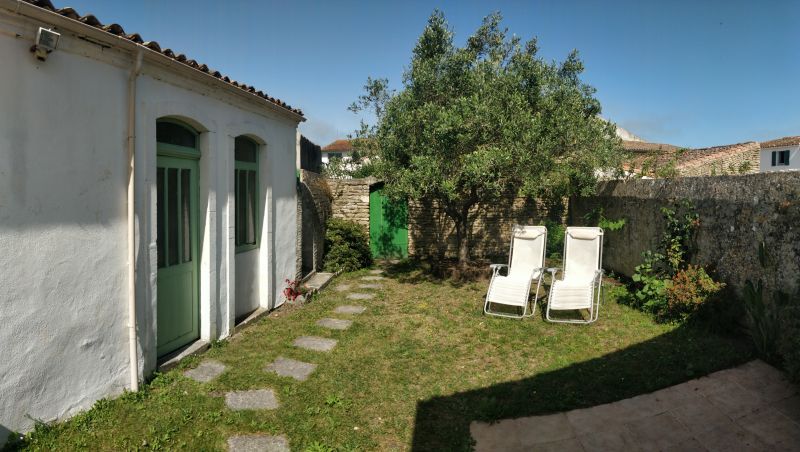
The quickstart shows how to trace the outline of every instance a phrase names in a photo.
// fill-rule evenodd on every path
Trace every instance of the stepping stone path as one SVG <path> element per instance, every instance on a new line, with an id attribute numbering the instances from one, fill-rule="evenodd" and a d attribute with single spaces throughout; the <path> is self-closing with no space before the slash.
<path id="1" fill-rule="evenodd" d="M 307 363 L 283 357 L 278 357 L 275 361 L 267 366 L 265 370 L 272 372 L 285 377 L 291 377 L 299 381 L 305 381 L 316 368 L 316 364 Z"/>
<path id="2" fill-rule="evenodd" d="M 315 324 L 323 327 L 336 330 L 343 330 L 347 329 L 352 325 L 352 321 L 348 320 L 344 320 L 331 318 L 324 318 L 320 320 Z"/>
<path id="3" fill-rule="evenodd" d="M 257 390 L 233 391 L 225 394 L 225 402 L 227 407 L 232 410 L 271 410 L 279 407 L 279 403 L 274 393 L 271 389 L 259 389 Z"/>
<path id="4" fill-rule="evenodd" d="M 360 284 L 359 283 L 358 288 L 363 289 L 382 289 L 384 286 L 381 284 Z"/>
<path id="5" fill-rule="evenodd" d="M 233 452 L 254 452 L 258 451 L 275 452 L 290 452 L 289 441 L 283 436 L 253 435 L 238 435 L 228 438 L 228 451 Z M 225 393 L 225 402 L 228 409 L 237 410 L 275 409 L 280 406 L 273 390 L 269 389 L 246 390 Z M 291 377 L 299 381 L 305 381 L 315 370 L 318 365 L 278 356 L 274 362 L 267 365 L 264 370 L 286 377 Z M 209 359 L 196 368 L 185 372 L 186 376 L 200 382 L 207 382 L 217 377 L 225 370 L 225 365 Z M 315 336 L 301 336 L 293 342 L 293 346 L 313 351 L 328 352 L 337 346 L 338 340 Z M 344 330 L 352 326 L 352 321 L 332 318 L 324 318 L 315 323 L 319 326 L 336 330 Z M 367 309 L 363 306 L 353 305 L 345 305 L 334 308 L 336 314 L 361 314 Z M 385 279 L 382 275 L 383 270 L 369 270 L 370 276 L 361 277 L 365 281 L 377 281 Z M 374 298 L 374 294 L 366 293 L 348 293 L 347 299 L 366 300 Z M 359 289 L 382 289 L 382 284 L 359 284 Z M 352 284 L 341 284 L 334 288 L 338 292 L 345 292 L 351 290 Z"/>
<path id="6" fill-rule="evenodd" d="M 231 452 L 290 452 L 289 441 L 283 436 L 249 435 L 232 436 L 228 440 L 228 450 Z"/>
<path id="7" fill-rule="evenodd" d="M 335 289 L 337 292 L 341 292 L 348 291 L 351 289 L 351 285 L 347 284 L 341 284 L 337 286 L 336 285 Z"/>
<path id="8" fill-rule="evenodd" d="M 332 350 L 336 345 L 338 341 L 334 339 L 332 339 L 314 336 L 303 336 L 296 339 L 293 344 L 296 347 L 314 351 L 327 352 Z"/>
<path id="9" fill-rule="evenodd" d="M 338 307 L 334 309 L 334 313 L 341 314 L 360 314 L 364 312 L 366 308 L 362 306 L 352 305 L 344 305 Z"/>
<path id="10" fill-rule="evenodd" d="M 214 379 L 224 372 L 226 368 L 222 363 L 212 360 L 206 360 L 197 367 L 193 369 L 188 370 L 183 374 L 187 377 L 201 383 L 205 383 Z"/>

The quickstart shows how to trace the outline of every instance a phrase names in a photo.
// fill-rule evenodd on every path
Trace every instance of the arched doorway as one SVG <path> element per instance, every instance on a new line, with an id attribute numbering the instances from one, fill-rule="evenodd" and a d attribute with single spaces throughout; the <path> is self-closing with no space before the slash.
<path id="1" fill-rule="evenodd" d="M 157 121 L 157 249 L 158 259 L 157 282 L 157 355 L 161 357 L 199 338 L 199 295 L 198 210 L 198 163 L 200 156 L 198 148 L 198 132 L 185 124 L 169 119 Z"/>

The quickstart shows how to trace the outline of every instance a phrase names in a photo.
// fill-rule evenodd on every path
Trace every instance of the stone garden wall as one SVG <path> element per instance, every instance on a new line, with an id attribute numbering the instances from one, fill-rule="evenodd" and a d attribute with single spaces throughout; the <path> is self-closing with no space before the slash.
<path id="1" fill-rule="evenodd" d="M 376 178 L 366 178 L 364 179 L 326 179 L 327 184 L 330 188 L 332 202 L 331 205 L 333 218 L 339 218 L 349 220 L 357 223 L 363 226 L 368 234 L 369 232 L 369 202 L 370 186 L 378 182 Z"/>
<path id="2" fill-rule="evenodd" d="M 476 217 L 468 238 L 472 258 L 507 258 L 509 249 L 511 230 L 514 224 L 542 224 L 547 220 L 561 224 L 566 208 L 566 204 L 547 205 L 537 200 L 516 197 L 510 192 L 505 198 L 490 205 L 477 206 L 471 211 Z M 416 257 L 451 258 L 457 256 L 455 229 L 452 221 L 436 203 L 427 201 L 409 203 L 409 254 Z"/>
<path id="3" fill-rule="evenodd" d="M 307 170 L 301 170 L 298 188 L 299 249 L 298 255 L 298 276 L 305 276 L 313 271 L 322 269 L 324 248 L 325 230 L 325 224 L 332 214 L 331 197 L 332 195 L 327 180 L 318 174 Z"/>
<path id="4" fill-rule="evenodd" d="M 596 196 L 571 200 L 569 216 L 570 224 L 581 225 L 585 215 L 602 206 L 605 217 L 611 220 L 626 218 L 626 225 L 620 231 L 607 231 L 604 241 L 604 267 L 629 277 L 641 260 L 641 252 L 650 249 L 655 249 L 663 233 L 664 219 L 660 209 L 682 199 L 691 200 L 700 216 L 694 263 L 709 266 L 717 270 L 718 277 L 739 293 L 747 279 L 763 279 L 766 289 L 797 290 L 800 282 L 800 172 L 778 172 L 736 176 L 696 177 L 666 179 L 601 182 Z M 769 268 L 762 268 L 758 256 L 759 245 L 763 241 Z"/>

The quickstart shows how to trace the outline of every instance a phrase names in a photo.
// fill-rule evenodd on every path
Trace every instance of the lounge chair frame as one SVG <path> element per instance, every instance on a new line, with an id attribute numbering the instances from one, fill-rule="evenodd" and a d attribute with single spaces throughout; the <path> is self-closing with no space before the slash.
<path id="1" fill-rule="evenodd" d="M 536 291 L 533 296 L 533 301 L 527 300 L 523 307 L 523 314 L 517 315 L 491 310 L 491 304 L 502 304 L 506 306 L 512 306 L 512 305 L 495 302 L 489 300 L 490 293 L 496 278 L 501 276 L 499 271 L 503 268 L 507 268 L 510 273 L 513 256 L 515 240 L 518 238 L 513 234 L 520 228 L 525 227 L 520 225 L 515 225 L 512 229 L 512 237 L 509 249 L 509 257 L 508 264 L 491 264 L 490 267 L 493 271 L 492 276 L 485 299 L 484 310 L 484 314 L 501 317 L 519 319 L 523 319 L 535 315 L 536 305 L 538 296 L 542 283 L 545 270 L 544 265 L 544 257 L 546 253 L 547 233 L 547 229 L 543 227 L 542 242 L 541 262 L 540 267 L 536 267 L 531 270 L 531 274 L 527 281 L 526 293 L 530 299 L 530 290 L 534 277 L 538 272 Z M 528 306 L 531 305 L 530 313 L 528 313 Z"/>
<path id="2" fill-rule="evenodd" d="M 603 268 L 602 270 L 603 240 L 604 232 L 602 228 L 596 228 L 599 232 L 598 236 L 599 244 L 599 249 L 597 267 L 593 278 L 591 282 L 589 313 L 589 318 L 585 320 L 569 319 L 558 319 L 551 317 L 550 313 L 555 292 L 553 288 L 557 281 L 556 274 L 562 269 L 556 268 L 548 268 L 547 271 L 551 273 L 551 287 L 548 295 L 548 299 L 545 317 L 547 321 L 555 323 L 588 324 L 592 323 L 598 320 L 601 301 L 604 301 L 604 296 L 602 288 Z M 565 232 L 564 251 L 562 263 L 566 266 L 568 254 L 568 235 L 571 228 L 568 227 Z M 565 311 L 574 309 L 554 309 L 552 310 Z M 585 308 L 575 309 L 579 311 Z"/>

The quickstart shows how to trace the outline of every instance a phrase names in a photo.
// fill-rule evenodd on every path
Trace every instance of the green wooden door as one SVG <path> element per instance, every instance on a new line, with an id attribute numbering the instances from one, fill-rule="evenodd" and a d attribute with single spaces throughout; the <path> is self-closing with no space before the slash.
<path id="1" fill-rule="evenodd" d="M 408 223 L 407 204 L 405 200 L 399 201 L 394 201 L 383 195 L 382 187 L 376 187 L 370 191 L 370 242 L 373 258 L 404 258 L 408 256 Z"/>
<path id="2" fill-rule="evenodd" d="M 199 303 L 197 227 L 198 171 L 197 159 L 172 157 L 159 155 L 157 161 L 157 246 L 158 260 L 157 283 L 157 355 L 163 356 L 199 338 Z"/>

